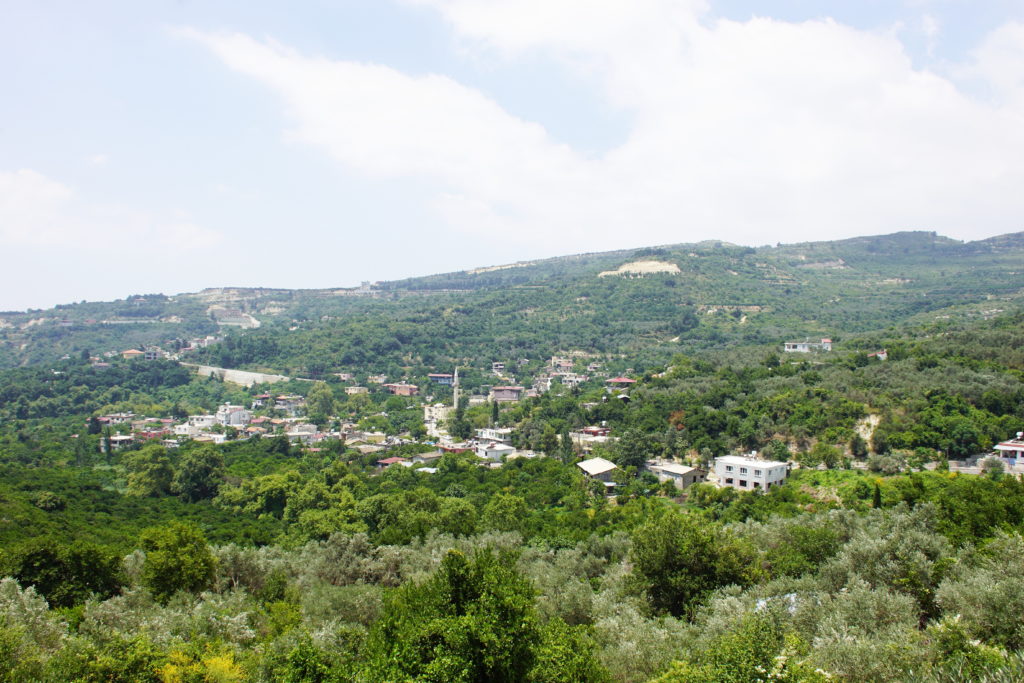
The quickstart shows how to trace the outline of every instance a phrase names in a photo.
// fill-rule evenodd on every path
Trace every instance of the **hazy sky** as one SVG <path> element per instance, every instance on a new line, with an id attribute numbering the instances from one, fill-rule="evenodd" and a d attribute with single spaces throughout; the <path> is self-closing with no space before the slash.
<path id="1" fill-rule="evenodd" d="M 580 252 L 710 239 L 757 245 L 922 229 L 969 240 L 1024 229 L 1024 2 L 1013 0 L 297 0 L 291 2 L 248 0 L 2 0 L 0 47 L 0 311 L 156 292 L 171 294 L 214 286 L 332 287 Z"/>

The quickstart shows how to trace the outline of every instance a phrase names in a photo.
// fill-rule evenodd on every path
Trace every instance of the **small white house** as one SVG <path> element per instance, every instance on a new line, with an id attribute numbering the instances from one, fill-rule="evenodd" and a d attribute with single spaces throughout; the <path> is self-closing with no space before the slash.
<path id="1" fill-rule="evenodd" d="M 646 465 L 646 469 L 657 477 L 660 482 L 671 481 L 677 489 L 683 490 L 693 484 L 705 481 L 707 473 L 701 469 L 678 464 L 653 461 L 649 461 Z"/>
<path id="2" fill-rule="evenodd" d="M 1002 442 L 994 447 L 1005 464 L 1013 465 L 1024 463 L 1024 432 L 1018 432 L 1015 439 Z"/>
<path id="3" fill-rule="evenodd" d="M 477 446 L 477 455 L 482 458 L 496 462 L 500 462 L 503 457 L 510 455 L 515 452 L 515 448 L 507 444 L 491 442 Z"/>
<path id="4" fill-rule="evenodd" d="M 820 342 L 812 342 L 808 341 L 796 342 L 784 342 L 784 352 L 791 353 L 809 353 L 813 351 L 823 351 L 827 352 L 832 350 L 832 340 L 828 338 L 822 338 Z"/>
<path id="5" fill-rule="evenodd" d="M 612 480 L 612 474 L 618 467 L 613 463 L 603 458 L 597 457 L 578 462 L 577 465 L 584 473 L 587 478 L 594 481 L 601 481 L 608 491 L 616 485 Z"/>
<path id="6" fill-rule="evenodd" d="M 715 473 L 720 487 L 728 486 L 745 491 L 761 490 L 766 491 L 783 483 L 789 474 L 790 464 L 783 462 L 771 461 L 745 456 L 728 455 L 720 457 L 715 459 Z"/>

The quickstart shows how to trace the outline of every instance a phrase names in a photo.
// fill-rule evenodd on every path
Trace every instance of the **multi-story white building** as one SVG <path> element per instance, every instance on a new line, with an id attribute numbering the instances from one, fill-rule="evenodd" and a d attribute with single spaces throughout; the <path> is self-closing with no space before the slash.
<path id="1" fill-rule="evenodd" d="M 215 417 L 218 423 L 227 426 L 243 426 L 249 423 L 251 419 L 251 413 L 242 406 L 226 404 L 219 407 Z"/>
<path id="2" fill-rule="evenodd" d="M 715 473 L 720 487 L 727 486 L 746 491 L 761 490 L 766 491 L 783 483 L 787 477 L 791 466 L 785 462 L 763 460 L 746 456 L 729 455 L 715 458 Z"/>
<path id="3" fill-rule="evenodd" d="M 475 430 L 479 441 L 486 441 L 507 444 L 511 444 L 512 440 L 512 428 L 483 428 Z"/>

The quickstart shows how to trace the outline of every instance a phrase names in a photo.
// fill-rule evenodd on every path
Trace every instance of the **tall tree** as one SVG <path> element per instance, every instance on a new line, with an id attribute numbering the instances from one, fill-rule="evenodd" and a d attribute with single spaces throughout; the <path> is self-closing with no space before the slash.
<path id="1" fill-rule="evenodd" d="M 209 446 L 205 446 L 186 453 L 182 458 L 172 484 L 172 490 L 186 500 L 192 502 L 215 497 L 224 478 L 224 464 L 220 452 Z"/>
<path id="2" fill-rule="evenodd" d="M 142 533 L 140 538 L 141 548 L 146 554 L 140 577 L 143 585 L 151 592 L 156 600 L 164 604 L 178 591 L 197 592 L 207 587 L 213 579 L 216 566 L 216 559 L 207 545 L 205 537 L 196 527 L 178 522 L 173 522 L 167 526 L 149 528 Z"/>
<path id="3" fill-rule="evenodd" d="M 423 584 L 405 584 L 389 597 L 383 615 L 373 627 L 367 647 L 367 665 L 360 680 L 375 681 L 390 680 L 457 681 L 465 683 L 510 683 L 526 680 L 535 660 L 535 649 L 541 638 L 533 603 L 533 588 L 515 569 L 513 557 L 497 557 L 489 551 L 477 553 L 471 560 L 458 551 L 450 550 L 436 573 Z"/>
<path id="4" fill-rule="evenodd" d="M 336 403 L 334 395 L 330 387 L 324 382 L 316 382 L 307 396 L 306 401 L 307 413 L 311 421 L 322 427 L 326 425 L 331 416 L 335 414 L 336 410 Z"/>
<path id="5" fill-rule="evenodd" d="M 680 616 L 691 615 L 696 606 L 714 590 L 730 584 L 747 585 L 758 576 L 754 564 L 755 554 L 751 548 L 729 535 L 713 523 L 693 513 L 667 512 L 659 517 L 637 528 L 633 535 L 631 558 L 633 564 L 632 585 L 644 592 L 654 612 Z"/>
<path id="6" fill-rule="evenodd" d="M 127 481 L 127 490 L 129 494 L 142 497 L 157 497 L 170 493 L 174 473 L 164 447 L 157 445 L 147 445 L 138 451 L 129 454 L 125 459 L 125 465 L 128 472 Z"/>

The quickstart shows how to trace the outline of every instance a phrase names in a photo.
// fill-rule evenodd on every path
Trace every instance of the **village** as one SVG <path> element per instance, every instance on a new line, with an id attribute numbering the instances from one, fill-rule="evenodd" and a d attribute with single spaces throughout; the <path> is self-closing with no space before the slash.
<path id="1" fill-rule="evenodd" d="M 710 483 L 722 488 L 766 492 L 783 483 L 797 464 L 761 457 L 756 451 L 723 455 L 710 459 L 678 454 L 670 458 L 649 459 L 627 472 L 606 457 L 618 439 L 606 423 L 583 426 L 562 435 L 557 454 L 520 446 L 513 426 L 499 426 L 497 418 L 503 407 L 546 393 L 559 384 L 570 390 L 592 381 L 603 385 L 602 401 L 630 401 L 630 390 L 638 381 L 625 375 L 609 376 L 600 362 L 577 353 L 552 356 L 528 387 L 518 384 L 504 361 L 490 363 L 490 375 L 495 379 L 486 394 L 462 394 L 458 368 L 451 373 L 428 372 L 426 390 L 404 378 L 393 382 L 384 374 L 365 375 L 365 384 L 357 384 L 354 372 L 334 373 L 346 396 L 394 396 L 411 400 L 404 410 L 422 410 L 422 432 L 391 433 L 367 427 L 368 420 L 331 414 L 314 421 L 308 413 L 307 397 L 296 393 L 254 392 L 246 405 L 225 403 L 209 414 L 194 414 L 178 419 L 117 412 L 94 417 L 89 428 L 102 431 L 101 450 L 118 451 L 154 442 L 172 450 L 187 442 L 217 444 L 256 438 L 284 438 L 293 446 L 314 454 L 326 449 L 353 450 L 364 456 L 380 455 L 374 464 L 379 472 L 391 467 L 407 467 L 427 475 L 435 473 L 440 459 L 447 453 L 468 453 L 479 459 L 479 466 L 493 469 L 518 458 L 563 457 L 567 452 L 594 492 L 614 497 L 616 488 L 637 476 L 647 473 L 678 496 L 695 483 Z M 492 405 L 492 418 L 487 426 L 477 427 L 462 439 L 454 437 L 448 429 L 461 407 Z M 1024 467 L 1024 440 L 1019 432 L 1016 438 L 998 444 L 989 457 L 1013 473 Z M 783 352 L 796 354 L 827 353 L 833 349 L 830 338 L 815 342 L 785 342 Z M 152 360 L 169 356 L 158 349 L 130 349 L 119 354 L 123 360 Z M 389 455 L 389 450 L 414 445 L 423 451 L 413 454 Z M 435 391 L 450 391 L 450 402 L 436 401 Z M 960 463 L 961 469 L 980 471 L 984 463 Z M 884 349 L 869 355 L 882 362 L 888 357 Z M 386 419 L 388 413 L 382 410 L 368 417 Z M 248 373 L 258 380 L 277 376 Z M 191 344 L 216 343 L 209 337 Z M 104 363 L 94 358 L 93 367 Z M 597 405 L 584 403 L 584 409 Z"/>

